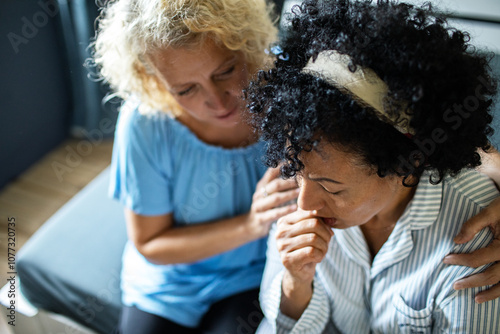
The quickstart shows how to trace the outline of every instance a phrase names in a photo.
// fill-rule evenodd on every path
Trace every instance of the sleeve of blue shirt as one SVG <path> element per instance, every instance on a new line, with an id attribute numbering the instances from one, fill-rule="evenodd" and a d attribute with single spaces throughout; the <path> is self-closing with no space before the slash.
<path id="1" fill-rule="evenodd" d="M 118 200 L 126 207 L 138 214 L 151 216 L 166 214 L 172 211 L 172 202 L 169 163 L 165 161 L 168 152 L 167 147 L 169 136 L 167 123 L 161 115 L 141 115 L 137 109 L 137 105 L 131 106 L 126 103 L 122 108 L 118 120 L 115 135 L 111 168 L 110 196 Z"/>

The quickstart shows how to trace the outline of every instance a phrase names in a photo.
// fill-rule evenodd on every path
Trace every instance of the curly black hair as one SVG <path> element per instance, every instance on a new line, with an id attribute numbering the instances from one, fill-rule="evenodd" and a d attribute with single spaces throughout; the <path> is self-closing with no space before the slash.
<path id="1" fill-rule="evenodd" d="M 299 157 L 302 151 L 311 151 L 322 139 L 361 156 L 365 162 L 376 169 L 379 176 L 396 175 L 403 177 L 403 184 L 410 186 L 417 183 L 408 180 L 418 180 L 426 169 L 434 171 L 430 181 L 438 184 L 446 174 L 455 175 L 464 168 L 471 168 L 482 164 L 477 149 L 489 150 L 488 136 L 492 133 L 490 111 L 496 90 L 489 65 L 492 55 L 477 50 L 469 44 L 469 34 L 447 26 L 445 15 L 434 11 L 430 4 L 416 6 L 388 1 L 309 0 L 293 8 L 290 28 L 282 42 L 272 69 L 259 72 L 258 76 L 245 91 L 251 121 L 268 144 L 265 160 L 268 166 L 275 167 L 282 163 L 282 174 L 287 177 L 295 176 L 304 166 Z M 325 50 L 335 50 L 342 54 L 347 54 L 352 60 L 349 68 L 353 71 L 359 66 L 372 69 L 388 86 L 390 99 L 408 107 L 393 112 L 411 114 L 411 126 L 415 132 L 413 136 L 406 136 L 378 118 L 370 107 L 363 106 L 322 79 L 301 71 L 310 59 Z"/>

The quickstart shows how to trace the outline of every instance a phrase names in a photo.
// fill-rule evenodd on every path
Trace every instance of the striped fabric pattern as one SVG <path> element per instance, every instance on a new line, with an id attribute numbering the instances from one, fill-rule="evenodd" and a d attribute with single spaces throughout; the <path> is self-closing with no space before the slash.
<path id="1" fill-rule="evenodd" d="M 484 288 L 455 291 L 451 285 L 458 279 L 484 270 L 486 267 L 474 268 L 446 265 L 441 262 L 446 254 L 470 252 L 488 245 L 493 238 L 489 229 L 483 229 L 469 244 L 457 245 L 452 241 L 465 221 L 476 214 L 499 195 L 493 183 L 484 176 L 473 171 L 467 171 L 454 178 L 448 177 L 437 185 L 430 184 L 428 172 L 422 178 L 414 197 L 406 209 L 389 238 L 372 261 L 367 244 L 359 227 L 335 231 L 326 257 L 317 267 L 312 300 L 300 319 L 296 321 L 283 315 L 279 310 L 281 294 L 281 281 L 283 268 L 277 251 L 273 228 L 269 237 L 267 261 L 261 288 L 261 302 L 270 330 L 257 333 L 272 332 L 282 334 L 380 333 L 500 333 L 500 302 L 496 300 L 480 304 L 474 303 L 474 296 Z"/>

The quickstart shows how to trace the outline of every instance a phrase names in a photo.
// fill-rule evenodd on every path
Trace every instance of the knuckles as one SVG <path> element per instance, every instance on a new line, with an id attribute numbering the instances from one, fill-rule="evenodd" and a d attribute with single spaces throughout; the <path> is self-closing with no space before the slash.
<path id="1" fill-rule="evenodd" d="M 308 235 L 307 234 L 307 239 L 309 243 L 314 245 L 315 244 L 319 241 L 320 241 L 320 239 L 318 235 L 313 233 Z"/>
<path id="2" fill-rule="evenodd" d="M 499 278 L 495 273 L 487 271 L 483 273 L 484 277 L 484 282 L 485 280 L 486 285 L 494 285 L 498 283 L 499 283 Z"/>
<path id="3" fill-rule="evenodd" d="M 307 222 L 308 228 L 316 230 L 322 227 L 320 219 L 316 218 L 310 218 L 312 219 L 308 219 Z"/>

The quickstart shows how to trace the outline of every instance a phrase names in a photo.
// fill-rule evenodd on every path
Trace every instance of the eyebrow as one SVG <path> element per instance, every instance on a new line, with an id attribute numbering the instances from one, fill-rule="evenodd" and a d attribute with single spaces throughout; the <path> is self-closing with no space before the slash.
<path id="1" fill-rule="evenodd" d="M 307 176 L 309 180 L 317 182 L 326 182 L 338 184 L 342 184 L 344 183 L 335 180 L 324 177 L 320 177 L 316 178 L 315 177 Z"/>

